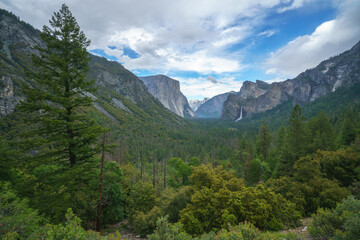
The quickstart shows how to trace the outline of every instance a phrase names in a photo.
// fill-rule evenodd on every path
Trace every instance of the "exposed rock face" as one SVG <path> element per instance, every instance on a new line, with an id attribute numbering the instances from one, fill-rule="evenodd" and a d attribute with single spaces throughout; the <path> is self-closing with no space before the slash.
<path id="1" fill-rule="evenodd" d="M 243 84 L 243 85 L 238 94 L 241 98 L 245 99 L 256 98 L 262 95 L 267 91 L 270 86 L 271 85 L 267 83 L 259 80 L 256 80 L 256 83 L 249 81 L 245 81 Z"/>
<path id="2" fill-rule="evenodd" d="M 162 103 L 165 107 L 178 115 L 182 117 L 191 118 L 195 117 L 195 114 L 191 108 L 188 102 L 186 97 L 184 96 L 180 90 L 180 86 L 179 81 L 173 79 L 167 76 L 163 75 L 154 75 L 156 76 L 139 77 L 144 82 L 149 92 Z"/>
<path id="3" fill-rule="evenodd" d="M 16 104 L 18 104 L 22 98 L 18 96 L 15 95 L 14 90 L 14 86 L 13 81 L 12 81 L 10 76 L 2 76 L 0 80 L 0 117 L 5 116 L 13 112 L 15 108 Z"/>
<path id="4" fill-rule="evenodd" d="M 253 91 L 254 87 L 247 87 L 254 84 L 243 85 L 237 97 L 233 96 L 224 103 L 224 107 L 221 118 L 225 120 L 234 120 L 238 118 L 241 107 L 243 105 L 243 115 L 250 116 L 255 113 L 263 112 L 271 109 L 284 102 L 291 100 L 295 103 L 300 103 L 310 102 L 320 97 L 324 96 L 340 87 L 349 87 L 354 84 L 360 82 L 360 41 L 353 48 L 339 55 L 322 62 L 316 67 L 300 74 L 295 78 L 281 82 L 273 83 L 266 89 L 262 88 L 266 92 L 257 91 Z M 243 93 L 243 87 L 252 90 Z M 257 97 L 253 93 L 260 93 Z M 251 95 L 254 97 L 249 97 Z"/>
<path id="5" fill-rule="evenodd" d="M 195 99 L 196 100 L 190 100 L 188 101 L 190 106 L 191 107 L 193 111 L 195 111 L 203 104 L 211 98 L 204 98 L 203 100 L 199 100 Z"/>
<path id="6" fill-rule="evenodd" d="M 223 107 L 223 105 L 229 94 L 235 92 L 230 92 L 230 93 L 226 93 L 214 96 L 207 101 L 198 108 L 195 113 L 199 118 L 220 118 Z"/>

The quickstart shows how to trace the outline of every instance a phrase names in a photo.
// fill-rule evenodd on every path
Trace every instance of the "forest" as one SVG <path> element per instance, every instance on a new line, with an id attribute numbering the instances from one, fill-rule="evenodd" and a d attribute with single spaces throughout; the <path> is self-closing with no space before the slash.
<path id="1" fill-rule="evenodd" d="M 51 27 L 44 27 L 41 36 L 47 47 L 37 47 L 41 54 L 32 56 L 33 70 L 23 73 L 36 81 L 36 89 L 25 84 L 21 87 L 27 98 L 18 105 L 15 112 L 0 119 L 0 236 L 4 239 L 123 239 L 121 232 L 125 229 L 145 238 L 154 239 L 304 239 L 300 235 L 278 232 L 300 226 L 301 219 L 311 217 L 312 221 L 308 230 L 313 239 L 358 239 L 360 235 L 360 107 L 358 86 L 348 90 L 343 89 L 329 97 L 322 98 L 311 104 L 298 104 L 291 101 L 279 107 L 284 109 L 279 115 L 272 112 L 261 114 L 237 123 L 215 120 L 186 120 L 181 124 L 170 122 L 165 124 L 151 123 L 145 125 L 128 119 L 130 128 L 120 128 L 93 108 L 94 100 L 83 92 L 93 93 L 96 89 L 93 82 L 85 81 L 89 59 L 86 48 L 89 42 L 79 27 L 69 9 L 64 5 L 50 21 Z"/>

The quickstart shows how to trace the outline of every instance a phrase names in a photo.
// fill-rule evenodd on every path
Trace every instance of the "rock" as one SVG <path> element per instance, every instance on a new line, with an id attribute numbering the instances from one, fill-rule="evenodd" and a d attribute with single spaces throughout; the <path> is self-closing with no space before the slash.
<path id="1" fill-rule="evenodd" d="M 210 99 L 208 98 L 204 98 L 203 100 L 199 100 L 195 99 L 196 100 L 190 100 L 188 101 L 190 106 L 194 112 L 203 104 Z"/>
<path id="2" fill-rule="evenodd" d="M 138 77 L 143 81 L 147 88 L 150 93 L 162 103 L 165 107 L 178 115 L 182 117 L 191 118 L 196 117 L 195 113 L 194 113 L 189 104 L 187 99 L 180 90 L 180 86 L 179 81 L 176 80 L 164 75 L 154 75 L 156 76 Z"/>
<path id="3" fill-rule="evenodd" d="M 10 76 L 2 76 L 0 80 L 0 117 L 6 116 L 14 111 L 15 107 L 23 98 L 14 94 L 14 85 L 12 80 Z"/>
<path id="4" fill-rule="evenodd" d="M 218 95 L 217 95 L 211 98 L 207 101 L 201 105 L 199 107 L 196 111 L 195 114 L 200 118 L 220 118 L 223 107 L 223 105 L 227 98 L 230 93 L 235 93 L 233 92 L 230 92 Z"/>
<path id="5" fill-rule="evenodd" d="M 360 82 L 360 41 L 353 48 L 339 55 L 322 62 L 316 67 L 299 74 L 296 78 L 287 80 L 283 82 L 277 82 L 269 85 L 261 81 L 255 81 L 257 83 L 245 82 L 238 94 L 239 98 L 233 97 L 225 102 L 221 118 L 224 120 L 235 120 L 239 114 L 239 110 L 243 105 L 243 109 L 248 117 L 255 113 L 263 112 L 271 109 L 289 100 L 299 104 L 313 101 L 318 98 L 326 95 L 334 91 L 340 87 L 349 87 Z"/>

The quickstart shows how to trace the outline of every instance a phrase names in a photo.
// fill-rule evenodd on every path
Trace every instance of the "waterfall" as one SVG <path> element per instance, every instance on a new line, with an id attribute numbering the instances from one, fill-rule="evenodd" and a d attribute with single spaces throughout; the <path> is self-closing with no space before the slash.
<path id="1" fill-rule="evenodd" d="M 238 119 L 234 121 L 237 122 L 239 121 L 242 120 L 243 116 L 243 108 L 241 105 L 240 114 L 240 115 Z"/>

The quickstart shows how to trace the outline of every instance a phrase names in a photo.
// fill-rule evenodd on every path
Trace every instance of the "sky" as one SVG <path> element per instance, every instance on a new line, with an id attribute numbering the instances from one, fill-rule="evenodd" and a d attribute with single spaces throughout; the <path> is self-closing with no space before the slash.
<path id="1" fill-rule="evenodd" d="M 360 40 L 360 0 L 153 0 L 0 0 L 0 7 L 12 12 L 26 22 L 39 29 L 44 25 L 49 25 L 48 21 L 54 12 L 58 11 L 62 3 L 67 4 L 87 37 L 91 40 L 90 52 L 118 62 L 138 76 L 164 74 L 180 81 L 181 90 L 188 99 L 201 99 L 230 91 L 238 91 L 244 81 L 254 81 L 258 79 L 269 82 L 282 81 L 296 76 L 307 69 L 313 68 L 323 60 L 348 50 Z"/>

